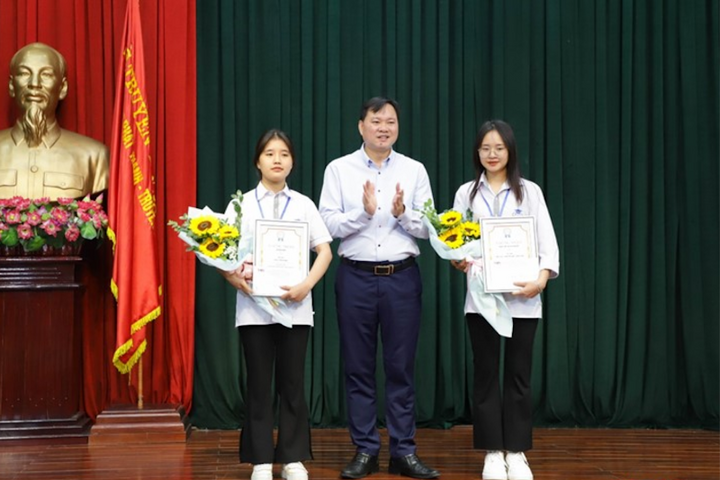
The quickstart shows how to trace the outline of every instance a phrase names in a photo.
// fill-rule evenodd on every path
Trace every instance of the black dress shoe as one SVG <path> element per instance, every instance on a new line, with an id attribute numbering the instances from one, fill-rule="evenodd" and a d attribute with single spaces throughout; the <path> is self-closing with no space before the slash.
<path id="1" fill-rule="evenodd" d="M 392 474 L 398 474 L 409 477 L 419 479 L 430 479 L 440 477 L 440 472 L 425 466 L 415 454 L 410 454 L 403 457 L 396 458 L 396 457 L 391 458 L 389 465 L 388 472 Z"/>
<path id="2" fill-rule="evenodd" d="M 348 479 L 359 479 L 379 471 L 378 455 L 370 455 L 366 453 L 357 453 L 354 457 L 341 472 L 341 477 Z"/>

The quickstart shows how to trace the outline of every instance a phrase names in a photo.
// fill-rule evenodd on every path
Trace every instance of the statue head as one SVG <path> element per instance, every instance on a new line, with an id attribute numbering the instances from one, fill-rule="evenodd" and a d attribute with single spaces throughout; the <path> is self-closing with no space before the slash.
<path id="1" fill-rule="evenodd" d="M 59 101 L 66 97 L 68 89 L 66 74 L 66 63 L 64 58 L 56 49 L 41 43 L 32 43 L 20 49 L 13 57 L 10 64 L 9 91 L 10 97 L 14 99 L 22 114 L 19 122 L 23 129 L 28 146 L 37 146 L 41 141 L 47 130 L 55 121 L 55 114 Z"/>

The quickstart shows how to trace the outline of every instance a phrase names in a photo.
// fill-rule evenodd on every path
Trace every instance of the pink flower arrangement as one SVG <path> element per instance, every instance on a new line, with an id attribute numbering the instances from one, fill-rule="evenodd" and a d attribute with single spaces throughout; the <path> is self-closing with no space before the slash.
<path id="1" fill-rule="evenodd" d="M 102 207 L 102 194 L 95 201 L 86 196 L 83 200 L 60 198 L 56 201 L 51 201 L 47 198 L 29 199 L 18 197 L 0 199 L 0 244 L 10 248 L 20 245 L 25 252 L 39 251 L 46 245 L 59 249 L 66 245 L 77 245 L 84 240 L 100 239 L 104 237 L 108 222 L 108 218 Z"/>

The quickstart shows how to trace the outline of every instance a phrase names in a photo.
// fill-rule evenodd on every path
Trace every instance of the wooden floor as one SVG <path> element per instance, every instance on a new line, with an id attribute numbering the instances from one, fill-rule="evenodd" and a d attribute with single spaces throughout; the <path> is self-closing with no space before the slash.
<path id="1" fill-rule="evenodd" d="M 535 429 L 535 448 L 527 454 L 536 480 L 716 480 L 720 479 L 720 436 L 718 432 L 690 430 Z M 0 480 L 61 480 L 110 479 L 117 480 L 249 479 L 251 466 L 239 464 L 237 455 L 238 435 L 235 431 L 193 431 L 186 445 L 143 445 L 103 446 L 73 445 L 59 446 L 0 446 Z M 447 430 L 420 429 L 417 434 L 418 454 L 426 463 L 442 472 L 442 480 L 480 479 L 483 452 L 471 450 L 471 427 L 462 426 Z M 314 460 L 306 463 L 312 480 L 337 479 L 341 468 L 354 452 L 346 431 L 341 429 L 313 430 Z M 399 479 L 386 473 L 387 457 L 383 452 L 381 459 L 382 471 L 368 478 L 372 480 Z M 280 478 L 280 466 L 275 466 L 275 478 Z M 383 443 L 388 444 L 383 430 Z"/>

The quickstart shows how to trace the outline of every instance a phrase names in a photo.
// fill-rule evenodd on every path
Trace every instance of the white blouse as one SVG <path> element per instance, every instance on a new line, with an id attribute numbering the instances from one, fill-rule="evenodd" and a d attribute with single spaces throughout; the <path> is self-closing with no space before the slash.
<path id="1" fill-rule="evenodd" d="M 241 235 L 249 235 L 254 236 L 255 220 L 261 218 L 273 218 L 274 200 L 278 196 L 278 214 L 281 219 L 292 221 L 308 222 L 309 245 L 312 250 L 322 243 L 330 243 L 332 239 L 315 205 L 311 199 L 287 187 L 276 194 L 266 189 L 260 182 L 256 188 L 243 194 Z M 276 323 L 270 315 L 257 306 L 254 300 L 239 289 L 237 295 L 235 326 L 260 325 L 268 325 Z M 313 325 L 313 314 L 311 292 L 300 302 L 289 302 L 293 325 Z M 234 222 L 236 215 L 233 202 L 229 202 L 225 214 L 230 222 Z"/>
<path id="2" fill-rule="evenodd" d="M 500 210 L 499 215 L 503 217 L 522 216 L 535 216 L 539 259 L 539 270 L 546 269 L 550 272 L 549 278 L 556 278 L 559 274 L 559 250 L 548 209 L 542 191 L 538 185 L 526 179 L 521 179 L 521 185 L 523 189 L 523 200 L 520 205 L 510 189 L 508 181 L 504 183 L 497 194 L 489 188 L 484 172 L 480 180 L 479 188 L 471 205 L 469 197 L 472 187 L 473 181 L 464 184 L 457 190 L 453 209 L 463 213 L 471 209 L 475 220 L 485 217 L 494 216 L 491 210 L 494 205 L 498 205 Z M 516 318 L 542 318 L 542 305 L 541 294 L 530 299 L 505 293 L 504 298 L 512 316 Z M 465 313 L 480 313 L 471 296 L 467 293 L 464 309 Z"/>

